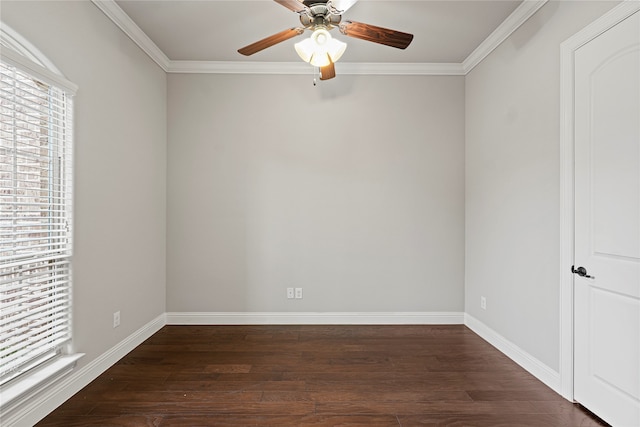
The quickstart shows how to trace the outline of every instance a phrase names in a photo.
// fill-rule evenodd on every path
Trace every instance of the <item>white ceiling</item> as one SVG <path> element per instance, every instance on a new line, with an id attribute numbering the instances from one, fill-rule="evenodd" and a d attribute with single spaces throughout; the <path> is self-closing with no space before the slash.
<path id="1" fill-rule="evenodd" d="M 219 62 L 284 63 L 301 62 L 293 48 L 296 38 L 281 43 L 248 57 L 238 54 L 237 49 L 285 29 L 298 26 L 300 21 L 295 13 L 271 0 L 117 0 L 108 6 L 126 14 L 170 61 L 196 61 Z M 334 36 L 348 43 L 347 51 L 340 61 L 349 63 L 416 64 L 462 63 L 516 10 L 522 1 L 500 0 L 409 0 L 360 0 L 344 14 L 342 18 L 415 34 L 414 39 L 406 51 L 344 36 L 336 28 L 332 32 Z M 105 1 L 93 0 L 97 4 Z"/>

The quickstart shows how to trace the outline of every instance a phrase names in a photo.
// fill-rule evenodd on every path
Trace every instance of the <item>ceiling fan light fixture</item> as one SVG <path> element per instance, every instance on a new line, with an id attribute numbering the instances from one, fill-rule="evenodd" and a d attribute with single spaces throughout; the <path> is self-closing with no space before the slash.
<path id="1" fill-rule="evenodd" d="M 336 63 L 345 51 L 347 46 L 346 43 L 331 37 L 327 30 L 323 28 L 319 28 L 314 31 L 310 37 L 294 45 L 295 50 L 303 61 L 310 63 L 317 67 L 323 67 L 329 65 L 330 62 Z"/>
<path id="2" fill-rule="evenodd" d="M 294 44 L 294 48 L 301 59 L 306 62 L 310 62 L 311 59 L 314 53 L 314 47 L 315 47 L 313 42 L 310 38 L 306 38 L 306 39 Z"/>

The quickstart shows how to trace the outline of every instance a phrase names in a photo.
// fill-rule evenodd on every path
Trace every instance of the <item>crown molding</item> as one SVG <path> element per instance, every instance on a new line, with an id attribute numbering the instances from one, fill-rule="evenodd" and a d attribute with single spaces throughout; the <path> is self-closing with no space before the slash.
<path id="1" fill-rule="evenodd" d="M 91 0 L 95 5 L 110 19 L 156 63 L 166 72 L 169 68 L 170 60 L 164 53 L 137 25 L 117 4 L 114 0 Z"/>
<path id="2" fill-rule="evenodd" d="M 93 0 L 91 1 L 167 73 L 256 74 L 308 74 L 313 72 L 308 64 L 295 62 L 204 61 L 172 61 L 157 46 L 117 4 L 114 0 Z M 337 73 L 346 75 L 466 75 L 549 0 L 524 0 L 519 7 L 461 63 L 336 63 Z"/>
<path id="3" fill-rule="evenodd" d="M 215 74 L 309 74 L 314 70 L 307 63 L 299 62 L 263 62 L 241 61 L 170 61 L 167 72 L 170 73 L 192 73 Z"/>
<path id="4" fill-rule="evenodd" d="M 464 75 L 464 71 L 461 64 L 455 63 L 340 63 L 336 63 L 336 68 L 340 74 L 351 74 L 355 75 L 359 74 L 376 75 Z"/>
<path id="5" fill-rule="evenodd" d="M 524 0 L 484 41 L 465 59 L 461 65 L 464 70 L 465 74 L 467 74 L 494 50 L 516 30 L 544 5 L 549 0 Z"/>
<path id="6" fill-rule="evenodd" d="M 167 71 L 169 73 L 192 73 L 215 74 L 300 74 L 304 75 L 313 73 L 314 68 L 303 62 L 273 62 L 221 61 L 170 61 Z M 341 75 L 464 75 L 465 73 L 461 64 L 453 63 L 352 63 L 340 62 L 335 65 L 337 72 Z"/>

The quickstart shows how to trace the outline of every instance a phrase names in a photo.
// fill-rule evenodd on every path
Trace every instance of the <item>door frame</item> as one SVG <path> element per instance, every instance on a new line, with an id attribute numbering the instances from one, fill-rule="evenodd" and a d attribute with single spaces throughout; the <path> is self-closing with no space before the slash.
<path id="1" fill-rule="evenodd" d="M 574 187 L 575 178 L 574 161 L 574 93 L 575 51 L 582 46 L 640 10 L 640 0 L 625 0 L 617 6 L 562 43 L 560 47 L 560 201 L 560 325 L 559 362 L 560 394 L 570 401 L 574 400 L 574 276 L 569 269 L 574 263 L 575 196 Z"/>

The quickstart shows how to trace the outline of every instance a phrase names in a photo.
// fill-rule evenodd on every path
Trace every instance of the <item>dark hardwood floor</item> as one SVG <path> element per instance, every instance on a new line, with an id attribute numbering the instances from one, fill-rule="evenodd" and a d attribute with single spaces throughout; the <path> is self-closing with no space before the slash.
<path id="1" fill-rule="evenodd" d="M 464 326 L 166 326 L 39 423 L 39 426 L 372 426 L 593 426 L 605 425 L 587 412 L 565 400 Z"/>

